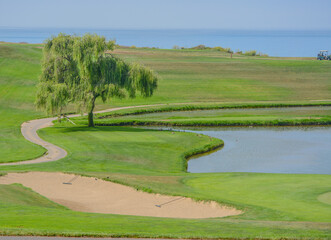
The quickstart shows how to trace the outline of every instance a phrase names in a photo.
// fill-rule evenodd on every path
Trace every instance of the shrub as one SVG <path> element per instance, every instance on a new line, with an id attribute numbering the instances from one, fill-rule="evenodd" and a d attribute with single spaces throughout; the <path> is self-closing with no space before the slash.
<path id="1" fill-rule="evenodd" d="M 233 53 L 233 51 L 229 48 L 225 48 L 218 46 L 217 46 L 213 48 L 214 50 L 228 53 Z"/>
<path id="2" fill-rule="evenodd" d="M 250 51 L 245 51 L 244 55 L 247 56 L 256 56 L 257 51 L 256 50 L 252 50 Z"/>
<path id="3" fill-rule="evenodd" d="M 233 51 L 229 48 L 225 48 L 225 50 L 224 48 L 225 52 L 229 53 L 233 53 Z"/>
<path id="4" fill-rule="evenodd" d="M 201 45 L 196 46 L 191 48 L 192 49 L 203 50 L 210 49 L 210 47 L 206 47 L 206 46 L 201 44 Z"/>
<path id="5" fill-rule="evenodd" d="M 213 48 L 214 50 L 224 52 L 225 50 L 225 49 L 219 46 L 217 46 Z"/>

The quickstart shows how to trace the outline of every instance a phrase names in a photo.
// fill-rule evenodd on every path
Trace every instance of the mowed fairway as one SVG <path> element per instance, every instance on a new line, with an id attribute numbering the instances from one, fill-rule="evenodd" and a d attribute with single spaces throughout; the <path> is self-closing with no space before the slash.
<path id="1" fill-rule="evenodd" d="M 198 200 L 213 200 L 245 211 L 241 215 L 224 218 L 206 219 L 175 219 L 75 212 L 53 202 L 20 185 L 0 185 L 0 234 L 60 235 L 77 236 L 97 236 L 195 238 L 234 238 L 277 239 L 281 238 L 302 239 L 329 239 L 331 235 L 331 206 L 328 199 L 331 183 L 331 175 L 230 173 L 193 174 L 186 172 L 186 156 L 221 145 L 221 140 L 191 133 L 140 129 L 128 127 L 103 127 L 87 128 L 77 120 L 77 127 L 68 122 L 57 123 L 52 127 L 39 130 L 39 134 L 42 138 L 63 148 L 68 152 L 68 156 L 56 162 L 16 166 L 0 166 L 0 173 L 34 171 L 64 172 L 96 177 L 132 186 L 143 191 L 188 197 Z M 167 103 L 184 103 L 199 102 L 222 104 L 227 101 L 232 104 L 243 103 L 330 103 L 330 62 L 320 62 L 307 59 L 249 58 L 239 56 L 232 59 L 218 52 L 200 51 L 185 51 L 138 49 L 120 49 L 116 53 L 130 60 L 137 60 L 154 69 L 161 77 L 159 89 L 151 99 L 144 98 L 116 100 L 108 104 L 99 104 L 98 109 L 115 106 Z M 34 110 L 33 101 L 39 70 L 39 60 L 41 56 L 41 49 L 34 45 L 0 44 L 1 60 L 0 78 L 2 86 L 0 100 L 1 108 L 0 135 L 5 137 L 0 146 L 0 161 L 31 159 L 43 154 L 43 149 L 24 140 L 20 133 L 20 123 L 44 115 Z M 291 118 L 329 116 L 329 110 L 312 107 L 298 111 L 283 112 L 275 109 L 267 113 L 262 109 L 242 113 L 232 110 L 228 117 L 280 117 Z M 187 121 L 199 117 L 198 112 L 156 113 L 153 118 L 169 120 L 179 118 Z M 204 117 L 221 119 L 227 116 L 213 109 Z"/>
<path id="2" fill-rule="evenodd" d="M 304 59 L 297 59 L 254 57 L 250 57 L 235 55 L 231 60 L 230 55 L 215 51 L 183 50 L 124 49 L 118 49 L 115 53 L 132 61 L 137 61 L 150 67 L 156 71 L 161 77 L 157 94 L 148 101 L 151 102 L 157 101 L 170 102 L 236 102 L 269 101 L 277 102 L 292 101 L 321 100 L 331 100 L 330 91 L 330 81 L 331 75 L 330 71 L 331 61 L 316 61 L 308 58 Z"/>

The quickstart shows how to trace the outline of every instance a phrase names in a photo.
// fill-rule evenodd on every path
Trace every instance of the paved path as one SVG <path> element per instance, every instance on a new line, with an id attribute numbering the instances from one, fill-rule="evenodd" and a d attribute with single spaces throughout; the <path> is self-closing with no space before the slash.
<path id="1" fill-rule="evenodd" d="M 38 158 L 31 160 L 17 162 L 9 163 L 1 163 L 0 166 L 18 165 L 29 164 L 42 163 L 47 162 L 56 161 L 63 158 L 67 155 L 67 152 L 63 149 L 42 139 L 38 136 L 37 131 L 39 129 L 45 128 L 53 125 L 52 121 L 57 120 L 56 116 L 51 118 L 38 119 L 25 122 L 21 125 L 21 132 L 24 137 L 29 141 L 33 143 L 37 144 L 43 147 L 47 150 L 46 154 Z M 155 104 L 153 105 L 149 105 L 133 106 L 113 108 L 99 111 L 94 113 L 102 113 L 120 110 L 125 109 L 144 107 L 161 106 L 167 104 Z M 79 114 L 74 114 L 67 117 L 75 117 L 80 116 Z"/>

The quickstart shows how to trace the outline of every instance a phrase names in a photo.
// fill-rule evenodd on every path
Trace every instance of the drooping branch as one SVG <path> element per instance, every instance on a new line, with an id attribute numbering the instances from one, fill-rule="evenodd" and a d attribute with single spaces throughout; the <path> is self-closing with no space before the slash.
<path id="1" fill-rule="evenodd" d="M 82 37 L 61 34 L 46 41 L 44 49 L 44 54 L 42 66 L 42 72 L 38 87 L 36 103 L 37 107 L 43 109 L 52 114 L 59 113 L 66 107 L 69 102 L 75 103 L 79 111 L 86 110 L 89 114 L 89 126 L 93 126 L 93 112 L 96 100 L 99 96 L 104 102 L 111 98 L 115 97 L 124 98 L 127 92 L 130 97 L 135 97 L 137 92 L 146 97 L 152 96 L 157 86 L 157 77 L 151 70 L 136 64 L 130 64 L 121 59 L 105 53 L 106 50 L 113 50 L 114 46 L 114 41 L 108 41 L 103 37 L 95 35 L 87 34 Z"/>

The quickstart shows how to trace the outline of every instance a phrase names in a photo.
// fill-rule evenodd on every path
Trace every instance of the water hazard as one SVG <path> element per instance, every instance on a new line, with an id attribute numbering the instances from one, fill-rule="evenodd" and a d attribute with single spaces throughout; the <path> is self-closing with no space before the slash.
<path id="1" fill-rule="evenodd" d="M 222 149 L 213 153 L 195 158 L 190 159 L 188 163 L 188 172 L 196 173 L 217 172 L 251 172 L 274 173 L 293 173 L 316 174 L 331 174 L 331 127 L 262 127 L 242 128 L 229 127 L 225 128 L 219 128 L 196 130 L 195 131 L 203 134 L 218 138 L 223 140 L 225 144 Z"/>

